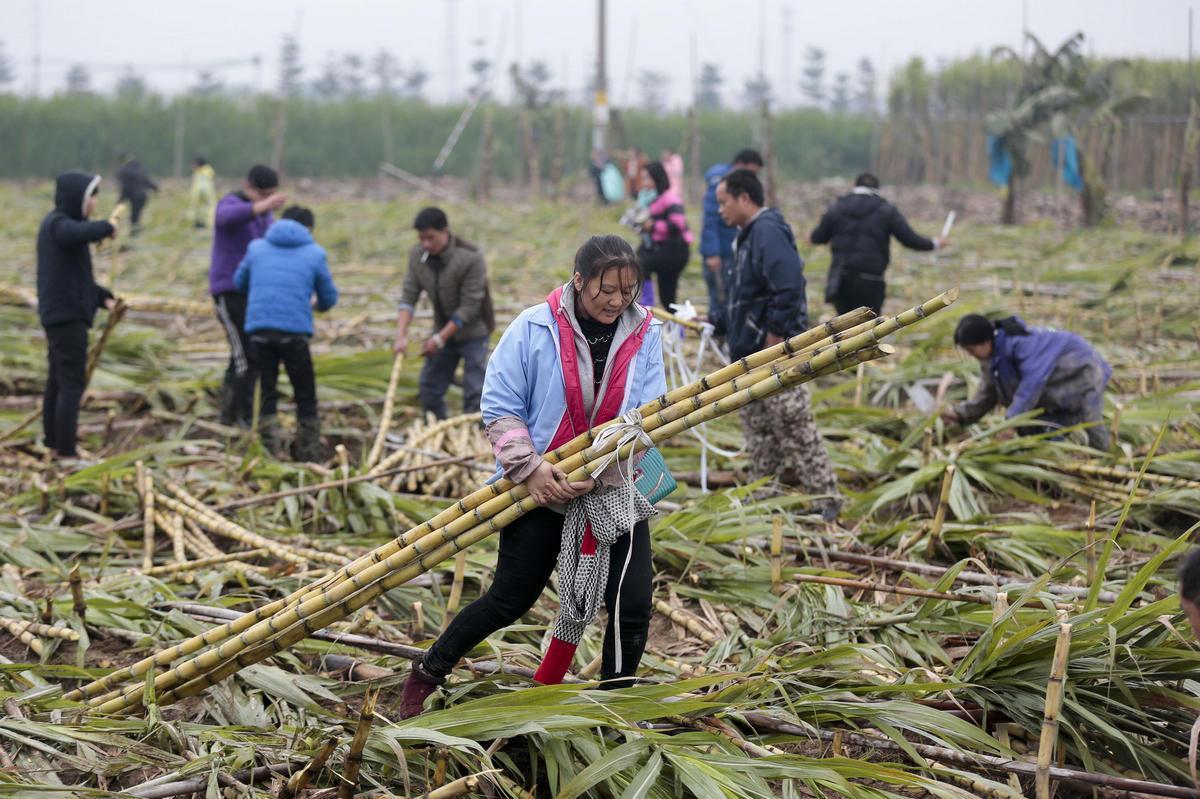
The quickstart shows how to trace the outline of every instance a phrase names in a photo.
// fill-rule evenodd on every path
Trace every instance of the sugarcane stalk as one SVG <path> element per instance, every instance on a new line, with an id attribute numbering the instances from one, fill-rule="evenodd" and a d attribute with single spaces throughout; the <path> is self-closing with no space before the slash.
<path id="1" fill-rule="evenodd" d="M 476 795 L 483 777 L 493 774 L 499 774 L 498 770 L 493 769 L 457 779 L 426 794 L 426 799 L 454 799 L 458 797 L 469 795 Z"/>
<path id="2" fill-rule="evenodd" d="M 103 351 L 114 329 L 124 316 L 126 309 L 126 304 L 122 298 L 118 297 L 114 300 L 113 306 L 108 312 L 105 324 L 97 340 L 90 349 L 88 353 L 85 375 L 85 391 L 100 360 Z"/>
<path id="3" fill-rule="evenodd" d="M 153 559 L 155 544 L 155 493 L 153 480 L 145 471 L 143 462 L 138 460 L 136 472 L 143 504 L 143 556 L 142 567 L 143 571 L 153 568 Z"/>
<path id="4" fill-rule="evenodd" d="M 654 608 L 675 624 L 685 629 L 710 646 L 714 646 L 719 642 L 720 638 L 700 622 L 695 616 L 672 606 L 664 600 L 656 598 L 654 602 Z"/>
<path id="5" fill-rule="evenodd" d="M 214 513 L 176 484 L 167 480 L 166 485 L 179 499 L 163 496 L 159 496 L 159 501 L 170 510 L 188 518 L 210 531 L 255 548 L 266 548 L 274 555 L 286 561 L 302 564 L 312 561 L 324 562 L 339 565 L 345 564 L 348 559 L 335 554 L 309 548 L 291 547 L 252 532 Z"/>
<path id="6" fill-rule="evenodd" d="M 203 569 L 213 566 L 234 562 L 238 562 L 264 556 L 270 553 L 264 548 L 254 549 L 216 555 L 153 567 L 147 570 L 132 571 L 126 574 L 112 575 L 101 580 L 101 584 L 113 582 L 135 576 L 165 576 Z"/>
<path id="7" fill-rule="evenodd" d="M 1097 554 L 1095 550 L 1095 535 L 1097 519 L 1097 502 L 1093 499 L 1090 504 L 1089 516 L 1085 526 L 1086 544 L 1087 581 L 1089 586 L 1093 584 L 1096 579 L 1097 561 Z"/>
<path id="8" fill-rule="evenodd" d="M 1054 751 L 1058 738 L 1059 716 L 1062 704 L 1067 663 L 1070 650 L 1071 631 L 1072 625 L 1068 623 L 1061 623 L 1056 643 L 1046 694 L 1043 722 L 1040 736 L 1035 777 L 1035 792 L 1037 799 L 1050 799 L 1050 769 Z"/>
<path id="9" fill-rule="evenodd" d="M 26 631 L 41 637 L 55 638 L 72 642 L 80 641 L 80 635 L 75 631 L 70 629 L 33 621 L 0 617 L 0 623 L 15 634 L 20 631 Z"/>
<path id="10" fill-rule="evenodd" d="M 126 678 L 139 676 L 152 667 L 168 664 L 181 655 L 191 654 L 206 646 L 220 642 L 248 628 L 282 609 L 314 595 L 315 588 L 307 588 L 296 592 L 289 597 L 266 605 L 247 614 L 236 623 L 212 630 L 167 649 L 128 668 L 122 669 L 68 694 L 67 699 L 80 699 L 99 694 Z M 482 505 L 510 493 L 509 502 L 527 495 L 527 490 L 503 479 L 476 492 L 430 520 L 412 529 L 392 542 L 349 565 L 335 576 L 345 579 L 352 578 L 364 568 L 394 554 L 416 536 L 428 534 L 440 526 L 470 514 L 477 519 L 484 518 Z M 679 390 L 643 407 L 647 412 L 665 407 L 668 400 L 677 395 L 682 403 L 710 384 L 717 385 L 703 397 L 728 396 L 730 392 L 721 390 L 721 380 L 738 389 L 736 366 L 760 363 L 759 352 L 692 384 L 691 392 Z M 833 340 L 839 333 L 843 323 L 833 320 L 817 330 L 795 337 L 787 343 L 800 348 L 815 340 L 820 332 L 832 331 L 827 338 Z M 954 299 L 948 294 L 926 304 L 932 313 Z M 839 318 L 849 322 L 869 317 L 871 312 L 862 309 Z M 574 447 L 571 443 L 545 456 L 552 462 L 563 460 L 561 455 Z M 921 307 L 907 312 L 913 322 L 928 313 Z M 591 433 L 577 438 L 577 446 L 581 449 L 593 440 Z M 875 326 L 875 319 L 851 329 L 864 333 Z M 772 376 L 775 372 L 760 370 L 755 374 L 760 378 Z M 767 352 L 784 352 L 785 344 L 770 348 Z M 388 465 L 386 461 L 376 466 L 376 472 Z M 945 299 L 945 303 L 938 305 L 938 299 Z"/>
<path id="11" fill-rule="evenodd" d="M 244 667 L 258 662 L 302 640 L 314 631 L 350 614 L 383 593 L 427 571 L 443 560 L 491 535 L 536 506 L 528 498 L 453 539 L 446 530 L 435 531 L 386 561 L 334 587 L 321 589 L 320 595 L 297 607 L 290 607 L 216 647 L 159 675 L 155 682 L 163 689 L 188 681 L 179 688 L 158 695 L 162 705 L 198 693 Z M 766 387 L 761 384 L 743 392 L 728 403 L 715 403 L 661 428 L 655 440 L 663 440 L 704 421 L 729 413 L 756 399 L 771 395 L 796 382 L 805 382 L 820 373 L 807 364 L 802 368 Z M 120 712 L 138 704 L 141 688 L 135 686 L 124 692 L 121 698 L 104 701 L 99 708 L 102 712 Z M 571 480 L 580 480 L 589 474 L 586 464 L 568 475 Z M 639 441 L 622 448 L 622 457 L 628 457 L 643 446 Z"/>
<path id="12" fill-rule="evenodd" d="M 783 566 L 782 560 L 783 538 L 783 518 L 777 515 L 773 521 L 770 554 L 771 580 L 772 590 L 778 590 L 781 583 Z"/>
<path id="13" fill-rule="evenodd" d="M 364 466 L 363 470 L 369 472 L 378 461 L 382 453 L 388 431 L 391 425 L 396 391 L 404 360 L 404 353 L 400 352 L 395 355 L 393 362 L 381 415 L 379 429 Z"/>
<path id="14" fill-rule="evenodd" d="M 957 466 L 951 463 L 945 469 L 941 485 L 937 507 L 928 535 L 926 551 L 927 556 L 933 553 L 940 542 L 942 529 L 948 510 L 950 493 Z"/>
<path id="15" fill-rule="evenodd" d="M 526 494 L 523 498 L 455 538 L 451 526 L 430 533 L 384 560 L 332 586 L 325 580 L 316 585 L 314 598 L 289 606 L 248 628 L 239 620 L 242 631 L 235 637 L 159 675 L 155 681 L 160 704 L 195 694 L 240 669 L 300 641 L 307 635 L 367 604 L 375 597 L 425 571 L 443 559 L 491 535 L 536 506 Z M 838 362 L 839 348 L 833 348 L 814 359 L 657 428 L 651 437 L 655 442 L 667 439 L 695 425 L 716 418 L 799 382 L 806 382 L 826 369 L 846 365 Z M 142 690 L 134 685 L 117 698 L 102 697 L 90 703 L 104 712 L 119 712 L 139 703 Z M 601 455 L 585 450 L 575 460 L 584 462 L 569 474 L 571 480 L 583 480 L 589 473 L 587 464 Z M 886 355 L 867 333 L 857 345 L 870 348 L 860 357 Z M 129 668 L 144 673 L 157 658 L 175 657 L 171 649 Z M 620 454 L 626 458 L 644 446 L 640 441 L 625 446 Z M 93 694 L 111 684 L 100 680 L 88 687 Z M 267 607 L 242 617 L 250 620 L 256 615 L 268 615 Z M 203 635 L 184 643 L 199 648 Z M 848 358 L 855 352 L 847 345 L 844 355 Z M 179 690 L 167 690 L 184 682 Z M 461 520 L 469 524 L 472 516 Z"/>
<path id="16" fill-rule="evenodd" d="M 820 575 L 797 574 L 792 577 L 797 582 L 837 586 L 859 590 L 874 591 L 910 596 L 987 605 L 993 604 L 992 600 L 986 597 L 967 594 L 942 592 L 931 590 L 853 579 L 832 577 Z"/>
<path id="17" fill-rule="evenodd" d="M 378 594 L 429 568 L 437 558 L 444 558 L 489 535 L 534 507 L 526 492 L 507 481 L 500 481 L 458 502 L 452 508 L 335 574 L 349 585 L 336 585 L 331 578 L 252 612 L 233 623 L 198 636 L 71 693 L 67 698 L 76 699 L 97 695 L 122 680 L 142 674 L 217 641 L 226 643 L 158 676 L 160 688 L 205 674 L 195 685 L 184 685 L 181 696 L 203 689 L 195 686 L 245 665 L 246 657 L 228 661 L 227 657 L 286 627 L 296 626 L 275 638 L 271 646 L 285 647 L 348 610 L 360 607 Z M 886 353 L 876 345 L 881 336 L 918 321 L 953 302 L 958 291 L 952 290 L 897 316 L 874 324 L 781 373 L 771 373 L 753 385 L 691 411 L 698 403 L 687 398 L 697 392 L 674 392 L 682 398 L 677 415 L 659 411 L 642 420 L 655 429 L 654 440 L 663 440 L 695 425 L 724 414 L 824 372 L 844 367 L 847 360 L 876 358 Z M 582 451 L 568 463 L 574 480 L 587 475 L 587 463 L 607 453 Z M 594 439 L 596 431 L 592 431 L 551 454 L 561 461 L 568 448 L 586 448 Z M 695 384 L 701 390 L 723 374 L 730 380 L 739 369 L 728 367 Z M 668 395 L 644 407 L 645 411 L 667 408 Z M 435 527 L 470 513 L 460 526 Z M 733 365 L 743 371 L 757 360 L 753 356 Z M 105 702 L 104 710 L 119 711 L 125 702 Z M 491 498 L 500 502 L 487 510 L 495 516 L 484 516 L 483 507 Z M 462 529 L 478 518 L 483 521 L 460 535 Z M 260 645 L 256 651 L 265 657 L 272 647 Z M 791 341 L 770 349 L 778 353 L 786 350 Z M 638 443 L 626 446 L 625 456 L 639 447 Z M 425 537 L 439 546 L 430 551 Z M 332 612 L 307 615 L 326 607 Z M 270 618 L 286 607 L 282 618 Z M 224 661 L 225 667 L 206 673 Z M 389 574 L 376 587 L 371 584 Z"/>
<path id="18" fill-rule="evenodd" d="M 331 737 L 313 757 L 307 765 L 298 772 L 291 776 L 280 792 L 280 799 L 295 799 L 305 788 L 313 777 L 324 767 L 325 763 L 336 747 L 337 743 L 336 737 Z"/>
<path id="19" fill-rule="evenodd" d="M 174 559 L 176 563 L 183 564 L 187 561 L 187 559 L 183 536 L 184 530 L 184 522 L 183 517 L 179 514 L 174 514 L 170 530 L 173 548 Z"/>
<path id="20" fill-rule="evenodd" d="M 73 611 L 79 619 L 81 624 L 86 623 L 86 617 L 87 605 L 84 597 L 82 585 L 82 579 L 78 562 L 72 566 L 68 576 L 68 580 L 73 602 Z"/>
<path id="21" fill-rule="evenodd" d="M 1138 478 L 1138 472 L 1132 470 L 1087 463 L 1063 463 L 1055 466 L 1059 470 L 1099 476 L 1121 481 L 1132 481 Z M 1152 482 L 1173 488 L 1200 489 L 1200 482 L 1172 475 L 1166 475 L 1147 472 L 1141 476 L 1141 482 Z"/>
<path id="22" fill-rule="evenodd" d="M 365 695 L 355 732 L 344 762 L 342 778 L 338 791 L 338 799 L 352 799 L 356 791 L 362 760 L 362 755 L 375 714 L 375 708 L 379 693 L 378 689 L 368 690 Z"/>
<path id="23" fill-rule="evenodd" d="M 4 617 L 0 617 L 0 626 L 9 632 L 12 636 L 25 645 L 33 652 L 40 657 L 44 654 L 44 646 L 41 640 L 34 635 L 27 627 L 28 622 L 20 622 Z"/>
<path id="24" fill-rule="evenodd" d="M 448 625 L 453 616 L 457 612 L 462 596 L 465 578 L 466 552 L 461 552 L 455 557 L 455 561 L 452 586 L 446 605 L 446 624 Z"/>

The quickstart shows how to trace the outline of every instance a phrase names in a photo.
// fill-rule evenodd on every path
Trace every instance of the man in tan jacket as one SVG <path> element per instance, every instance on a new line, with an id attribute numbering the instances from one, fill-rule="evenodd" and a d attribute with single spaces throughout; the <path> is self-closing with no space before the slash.
<path id="1" fill-rule="evenodd" d="M 421 210 L 414 222 L 419 241 L 411 250 L 400 299 L 394 350 L 398 353 L 407 351 L 409 328 L 417 301 L 423 292 L 430 298 L 434 317 L 433 333 L 420 345 L 425 360 L 419 379 L 419 400 L 423 411 L 443 420 L 447 415 L 445 394 L 451 383 L 460 360 L 464 363 L 463 392 L 463 413 L 478 413 L 488 354 L 488 338 L 496 326 L 483 255 L 476 246 L 451 233 L 446 214 L 439 208 L 432 207 Z"/>

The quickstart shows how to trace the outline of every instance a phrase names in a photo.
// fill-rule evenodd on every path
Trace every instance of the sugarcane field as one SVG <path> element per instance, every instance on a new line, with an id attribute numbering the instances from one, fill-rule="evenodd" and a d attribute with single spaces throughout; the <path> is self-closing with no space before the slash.
<path id="1" fill-rule="evenodd" d="M 948 1 L 814 9 L 789 0 L 744 4 L 447 0 L 438 4 L 289 0 L 181 5 L 119 0 L 107 6 L 14 3 L 0 52 L 0 797 L 739 799 L 743 798 L 1200 797 L 1200 239 L 1195 235 L 1200 119 L 1190 6 L 1178 0 L 999 3 L 969 11 Z"/>

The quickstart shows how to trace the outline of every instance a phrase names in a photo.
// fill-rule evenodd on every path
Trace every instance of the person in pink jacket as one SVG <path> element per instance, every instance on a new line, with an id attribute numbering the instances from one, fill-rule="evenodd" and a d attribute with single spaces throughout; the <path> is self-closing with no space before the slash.
<path id="1" fill-rule="evenodd" d="M 683 160 L 681 155 L 669 149 L 664 149 L 661 154 L 661 162 L 668 177 L 671 190 L 682 196 L 685 176 L 685 169 Z"/>
<path id="2" fill-rule="evenodd" d="M 643 227 L 649 234 L 650 242 L 639 247 L 638 255 L 644 274 L 657 276 L 660 303 L 669 310 L 676 301 L 678 280 L 690 257 L 690 249 L 694 236 L 688 226 L 685 210 L 681 196 L 671 188 L 667 172 L 661 162 L 651 162 L 642 169 L 640 175 L 641 188 L 654 190 L 657 195 L 649 206 L 649 216 Z"/>

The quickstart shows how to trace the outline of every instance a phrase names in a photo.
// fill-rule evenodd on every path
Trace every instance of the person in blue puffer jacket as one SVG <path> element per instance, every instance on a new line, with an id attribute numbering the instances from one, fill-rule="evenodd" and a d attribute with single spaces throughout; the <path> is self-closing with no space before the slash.
<path id="1" fill-rule="evenodd" d="M 982 381 L 976 393 L 969 399 L 943 410 L 941 416 L 948 423 L 970 424 L 977 421 L 998 404 L 1007 407 L 1006 419 L 1037 409 L 1043 411 L 1033 425 L 1019 428 L 1023 434 L 1045 432 L 1047 427 L 1056 428 L 1086 424 L 1087 445 L 1102 451 L 1109 449 L 1109 432 L 1103 423 L 1103 393 L 1112 373 L 1111 367 L 1081 336 L 1070 332 L 1028 327 L 1021 318 L 1013 316 L 993 321 L 975 313 L 961 318 L 955 332 L 955 343 L 981 362 Z"/>
<path id="2" fill-rule="evenodd" d="M 339 295 L 328 266 L 325 250 L 315 243 L 311 232 L 316 223 L 312 210 L 294 205 L 284 211 L 281 219 L 270 227 L 263 238 L 252 242 L 233 276 L 236 290 L 248 295 L 245 326 L 261 375 L 260 433 L 264 446 L 271 452 L 280 452 L 281 437 L 276 415 L 278 397 L 277 380 L 280 363 L 286 369 L 297 407 L 297 432 L 291 455 L 297 460 L 314 461 L 320 458 L 320 433 L 315 378 L 308 341 L 313 333 L 312 296 L 316 294 L 316 311 L 325 312 L 336 304 Z"/>

